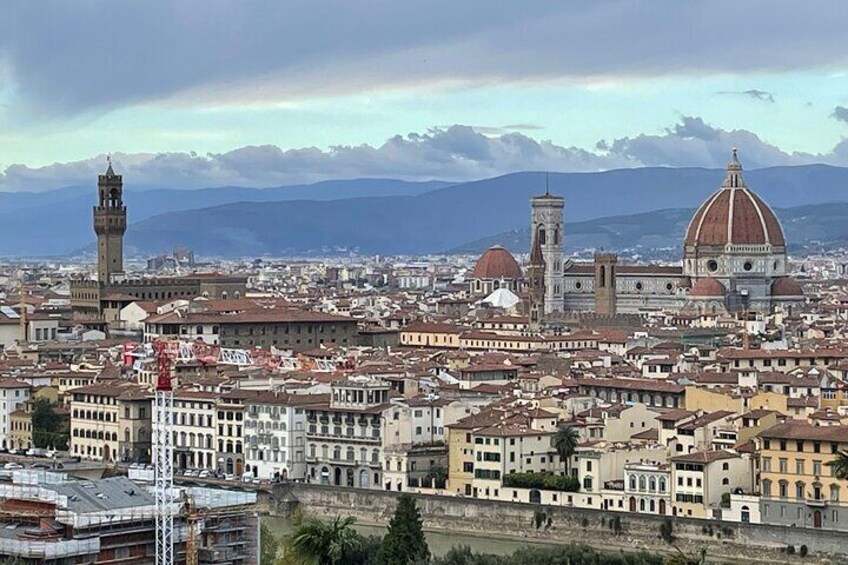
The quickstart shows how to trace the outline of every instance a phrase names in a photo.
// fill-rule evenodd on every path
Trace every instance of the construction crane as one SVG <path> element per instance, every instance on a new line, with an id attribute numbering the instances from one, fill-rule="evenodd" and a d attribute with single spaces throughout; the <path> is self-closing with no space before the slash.
<path id="1" fill-rule="evenodd" d="M 153 435 L 154 479 L 156 518 L 156 565 L 173 565 L 174 561 L 173 473 L 173 391 L 171 377 L 171 367 L 174 349 L 172 342 L 164 341 L 153 342 L 158 373 L 155 394 L 155 401 Z"/>
<path id="2" fill-rule="evenodd" d="M 288 367 L 323 372 L 341 371 L 348 372 L 354 368 L 353 360 L 335 360 L 282 357 L 275 353 L 261 350 L 252 351 L 215 346 L 196 341 L 173 339 L 159 339 L 136 346 L 124 343 L 122 350 L 124 362 L 134 359 L 139 368 L 152 354 L 157 370 L 152 446 L 153 450 L 156 521 L 156 565 L 174 565 L 174 534 L 173 427 L 173 407 L 174 399 L 171 369 L 173 363 L 196 361 L 204 363 L 245 367 L 263 367 L 275 370 L 284 370 Z M 188 537 L 186 547 L 187 565 L 197 564 L 198 511 L 192 500 L 183 506 L 188 529 Z"/>

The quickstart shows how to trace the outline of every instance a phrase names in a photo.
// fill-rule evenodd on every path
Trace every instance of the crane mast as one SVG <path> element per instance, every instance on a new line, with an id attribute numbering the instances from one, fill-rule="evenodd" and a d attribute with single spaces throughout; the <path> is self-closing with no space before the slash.
<path id="1" fill-rule="evenodd" d="M 156 565 L 174 565 L 173 465 L 173 391 L 171 379 L 171 371 L 172 353 L 167 342 L 159 341 L 153 345 L 156 356 L 158 374 L 155 395 L 155 402 L 153 434 L 153 450 L 155 482 L 156 530 Z"/>

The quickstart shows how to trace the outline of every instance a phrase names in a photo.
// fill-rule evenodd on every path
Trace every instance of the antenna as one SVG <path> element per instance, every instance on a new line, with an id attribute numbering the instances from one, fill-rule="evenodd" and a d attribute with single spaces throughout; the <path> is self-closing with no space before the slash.
<path id="1" fill-rule="evenodd" d="M 549 174 L 547 171 L 545 174 L 545 187 L 546 193 L 545 191 L 546 196 L 550 196 L 549 187 Z"/>

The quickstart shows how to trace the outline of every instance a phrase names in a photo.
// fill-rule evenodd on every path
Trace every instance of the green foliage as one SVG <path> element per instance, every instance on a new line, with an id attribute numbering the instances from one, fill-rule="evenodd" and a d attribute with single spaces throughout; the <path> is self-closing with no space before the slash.
<path id="1" fill-rule="evenodd" d="M 848 451 L 841 451 L 837 454 L 835 459 L 826 464 L 832 467 L 833 476 L 840 480 L 848 480 Z"/>
<path id="2" fill-rule="evenodd" d="M 808 547 L 804 544 L 800 546 L 799 551 L 799 556 L 803 558 L 807 556 L 808 554 Z"/>
<path id="3" fill-rule="evenodd" d="M 728 508 L 730 507 L 731 499 L 731 494 L 728 492 L 724 492 L 726 493 L 722 493 L 720 503 L 721 507 Z"/>
<path id="4" fill-rule="evenodd" d="M 575 492 L 579 490 L 579 481 L 576 477 L 555 475 L 551 473 L 511 473 L 503 476 L 503 483 L 505 487 L 551 490 L 570 492 Z"/>
<path id="5" fill-rule="evenodd" d="M 574 427 L 566 424 L 559 426 L 557 431 L 553 437 L 551 442 L 552 446 L 556 450 L 562 461 L 566 462 L 566 469 L 568 468 L 570 460 L 576 450 L 579 443 L 579 431 Z"/>
<path id="6" fill-rule="evenodd" d="M 347 557 L 360 549 L 363 544 L 363 538 L 351 528 L 356 519 L 352 517 L 342 518 L 338 516 L 328 523 L 314 518 L 305 520 L 301 525 L 291 536 L 286 545 L 287 549 L 285 563 L 295 563 L 309 565 L 339 565 L 348 563 Z"/>
<path id="7" fill-rule="evenodd" d="M 434 466 L 429 469 L 427 474 L 424 478 L 424 484 L 421 486 L 430 487 L 435 482 L 435 488 L 440 489 L 444 489 L 447 481 L 448 475 L 447 469 L 442 466 Z"/>
<path id="8" fill-rule="evenodd" d="M 396 511 L 389 525 L 388 532 L 384 538 L 377 553 L 376 564 L 381 565 L 410 565 L 420 562 L 426 562 L 429 558 L 430 554 L 423 531 L 421 517 L 413 497 L 408 494 L 402 494 L 398 499 Z"/>
<path id="9" fill-rule="evenodd" d="M 673 527 L 673 523 L 670 518 L 666 518 L 660 525 L 660 536 L 666 543 L 671 544 L 674 540 Z"/>
<path id="10" fill-rule="evenodd" d="M 68 443 L 69 439 L 66 424 L 63 418 L 54 412 L 54 405 L 45 399 L 38 399 L 33 402 L 32 425 L 33 446 L 37 448 L 48 448 L 52 447 L 63 451 L 68 449 Z"/>
<path id="11" fill-rule="evenodd" d="M 280 544 L 278 539 L 271 531 L 267 525 L 263 523 L 260 528 L 260 565 L 272 565 L 276 564 Z"/>
<path id="12" fill-rule="evenodd" d="M 432 560 L 432 565 L 618 565 L 663 565 L 663 558 L 645 553 L 603 553 L 584 545 L 573 544 L 559 547 L 533 547 L 520 549 L 508 556 L 499 556 L 476 553 L 466 546 L 453 547 L 444 557 L 437 557 Z"/>

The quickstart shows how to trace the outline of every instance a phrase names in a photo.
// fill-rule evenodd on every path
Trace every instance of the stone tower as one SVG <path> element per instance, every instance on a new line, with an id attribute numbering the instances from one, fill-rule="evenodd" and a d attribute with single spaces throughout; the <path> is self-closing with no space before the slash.
<path id="1" fill-rule="evenodd" d="M 97 236 L 98 280 L 103 284 L 108 284 L 116 274 L 123 273 L 123 236 L 126 230 L 126 222 L 127 212 L 122 199 L 122 176 L 114 173 L 110 161 L 106 173 L 98 176 L 98 203 L 93 210 L 94 230 Z"/>
<path id="2" fill-rule="evenodd" d="M 564 282 L 563 265 L 564 261 L 563 244 L 563 221 L 564 199 L 560 196 L 551 195 L 546 189 L 546 194 L 531 198 L 531 232 L 540 245 L 545 267 L 544 271 L 545 289 L 544 296 L 545 300 L 543 314 L 564 310 L 564 296 L 563 292 Z"/>
<path id="3" fill-rule="evenodd" d="M 544 316 L 545 294 L 545 265 L 541 246 L 538 233 L 534 233 L 533 238 L 529 264 L 526 270 L 526 279 L 528 283 L 529 307 L 529 327 L 530 331 L 535 333 L 541 331 L 541 326 Z"/>
<path id="4" fill-rule="evenodd" d="M 597 314 L 612 316 L 616 314 L 616 275 L 617 255 L 613 253 L 602 253 L 594 254 L 594 261 L 595 281 L 594 285 L 595 299 L 595 310 Z"/>

